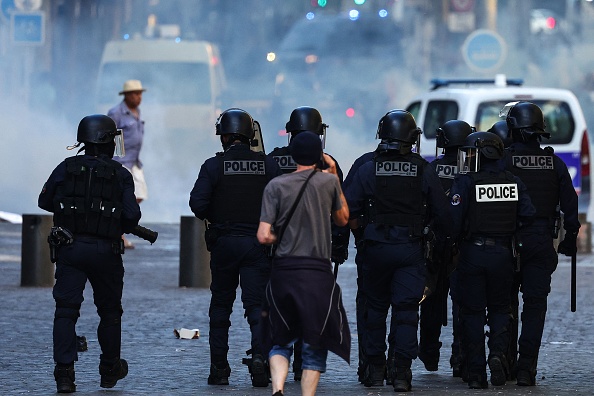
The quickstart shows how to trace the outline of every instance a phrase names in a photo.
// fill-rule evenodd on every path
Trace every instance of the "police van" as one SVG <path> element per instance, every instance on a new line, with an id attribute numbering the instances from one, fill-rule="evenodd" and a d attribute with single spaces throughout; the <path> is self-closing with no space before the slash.
<path id="1" fill-rule="evenodd" d="M 487 131 L 495 122 L 503 120 L 499 116 L 500 111 L 507 103 L 521 100 L 533 102 L 543 110 L 547 132 L 551 133 L 551 138 L 542 140 L 543 146 L 551 146 L 556 154 L 565 162 L 572 177 L 573 184 L 580 197 L 580 212 L 586 212 L 590 195 L 590 154 L 587 128 L 582 109 L 576 97 L 571 91 L 564 89 L 523 86 L 522 80 L 508 79 L 500 74 L 494 79 L 433 79 L 431 90 L 412 99 L 405 108 L 412 113 L 423 132 L 421 136 L 420 154 L 430 162 L 436 156 L 436 130 L 448 120 L 459 119 L 467 122 L 478 131 Z"/>

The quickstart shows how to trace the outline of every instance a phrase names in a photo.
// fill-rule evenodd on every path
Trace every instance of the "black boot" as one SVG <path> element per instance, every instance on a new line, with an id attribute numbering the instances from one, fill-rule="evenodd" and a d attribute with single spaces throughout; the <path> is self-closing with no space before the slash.
<path id="1" fill-rule="evenodd" d="M 487 377 L 486 374 L 479 374 L 469 373 L 468 376 L 468 387 L 471 389 L 487 389 L 488 387 Z"/>
<path id="2" fill-rule="evenodd" d="M 518 360 L 517 385 L 522 386 L 536 386 L 536 372 L 537 374 L 536 366 L 536 362 L 537 358 L 526 357 L 521 354 Z"/>
<path id="3" fill-rule="evenodd" d="M 384 379 L 385 375 L 386 365 L 385 357 L 380 355 L 381 356 L 369 356 L 368 361 L 365 372 L 363 385 L 367 387 L 371 387 L 384 386 Z"/>
<path id="4" fill-rule="evenodd" d="M 406 359 L 395 357 L 395 371 L 394 376 L 393 387 L 395 392 L 407 392 L 411 391 L 412 387 L 412 372 L 410 368 L 412 361 L 408 359 Z"/>
<path id="5" fill-rule="evenodd" d="M 107 360 L 101 359 L 99 367 L 99 372 L 101 376 L 100 387 L 107 388 L 112 388 L 116 385 L 117 381 L 126 377 L 128 373 L 128 365 L 126 360 L 117 358 Z"/>
<path id="6" fill-rule="evenodd" d="M 507 367 L 507 359 L 503 356 L 493 354 L 489 357 L 488 361 L 488 365 L 491 373 L 490 379 L 492 386 L 500 386 L 505 385 L 508 375 L 509 370 Z"/>
<path id="7" fill-rule="evenodd" d="M 75 378 L 74 364 L 73 363 L 69 365 L 56 364 L 54 371 L 54 375 L 57 387 L 57 393 L 72 393 L 76 391 Z"/>
<path id="8" fill-rule="evenodd" d="M 267 365 L 262 355 L 258 354 L 254 354 L 251 360 L 251 365 L 247 366 L 251 375 L 252 385 L 254 387 L 267 387 L 269 383 L 269 377 Z"/>
<path id="9" fill-rule="evenodd" d="M 216 365 L 212 362 L 210 368 L 210 373 L 208 377 L 207 383 L 210 385 L 229 385 L 229 378 L 231 371 L 229 364 L 226 361 L 224 364 Z"/>
<path id="10" fill-rule="evenodd" d="M 452 354 L 450 358 L 450 366 L 452 369 L 453 377 L 462 377 L 461 358 L 459 355 Z"/>

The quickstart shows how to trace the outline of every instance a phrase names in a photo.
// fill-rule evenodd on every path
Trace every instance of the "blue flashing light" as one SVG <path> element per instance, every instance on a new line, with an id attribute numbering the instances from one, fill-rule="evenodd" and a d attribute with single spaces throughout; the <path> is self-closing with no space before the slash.
<path id="1" fill-rule="evenodd" d="M 180 37 L 176 37 L 175 40 L 176 43 L 180 43 L 181 42 L 181 38 Z"/>
<path id="2" fill-rule="evenodd" d="M 388 16 L 388 11 L 384 9 L 380 9 L 378 13 L 379 17 L 384 18 Z"/>
<path id="3" fill-rule="evenodd" d="M 130 35 L 128 34 L 124 34 L 123 37 L 124 40 L 126 40 L 130 39 Z"/>
<path id="4" fill-rule="evenodd" d="M 360 14 L 358 10 L 354 10 L 354 9 L 349 11 L 349 19 L 354 21 L 355 20 L 359 19 Z"/>
<path id="5" fill-rule="evenodd" d="M 360 5 L 364 4 L 366 0 L 354 0 L 354 2 L 356 5 Z"/>
<path id="6" fill-rule="evenodd" d="M 313 20 L 315 16 L 316 15 L 312 12 L 308 12 L 306 15 L 306 19 L 311 20 Z"/>

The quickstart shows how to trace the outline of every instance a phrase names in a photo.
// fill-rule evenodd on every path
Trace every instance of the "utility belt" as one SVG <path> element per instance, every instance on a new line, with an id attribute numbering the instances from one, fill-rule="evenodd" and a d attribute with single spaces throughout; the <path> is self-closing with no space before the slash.
<path id="1" fill-rule="evenodd" d="M 476 246 L 498 246 L 511 247 L 511 238 L 507 237 L 491 237 L 473 236 L 468 237 L 464 240 Z"/>
<path id="2" fill-rule="evenodd" d="M 99 237 L 95 235 L 85 234 L 75 234 L 74 239 L 75 241 L 88 242 L 101 242 L 107 244 L 111 244 L 111 249 L 114 254 L 124 254 L 125 251 L 124 242 L 121 238 L 117 240 L 102 238 L 104 237 Z"/>
<path id="3" fill-rule="evenodd" d="M 59 247 L 69 245 L 76 241 L 93 241 L 91 242 L 100 241 L 106 243 L 110 243 L 114 254 L 124 254 L 124 243 L 122 239 L 115 240 L 109 239 L 92 234 L 88 234 L 82 233 L 74 234 L 67 229 L 59 226 L 52 227 L 47 239 L 50 249 L 50 259 L 53 264 L 57 261 L 57 253 Z"/>

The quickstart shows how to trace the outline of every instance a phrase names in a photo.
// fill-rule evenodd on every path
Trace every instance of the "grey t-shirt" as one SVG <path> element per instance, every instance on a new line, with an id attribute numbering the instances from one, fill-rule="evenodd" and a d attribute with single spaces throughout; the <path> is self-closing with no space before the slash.
<path id="1" fill-rule="evenodd" d="M 340 197 L 341 188 L 338 178 L 333 174 L 316 171 L 315 175 L 310 179 L 292 217 L 289 222 L 281 241 L 276 251 L 276 257 L 301 256 L 330 259 L 331 255 L 331 213 L 342 208 Z M 264 191 L 260 220 L 273 225 L 277 233 L 286 220 L 288 214 L 304 182 L 312 171 L 301 171 L 278 176 L 270 181 Z"/>

